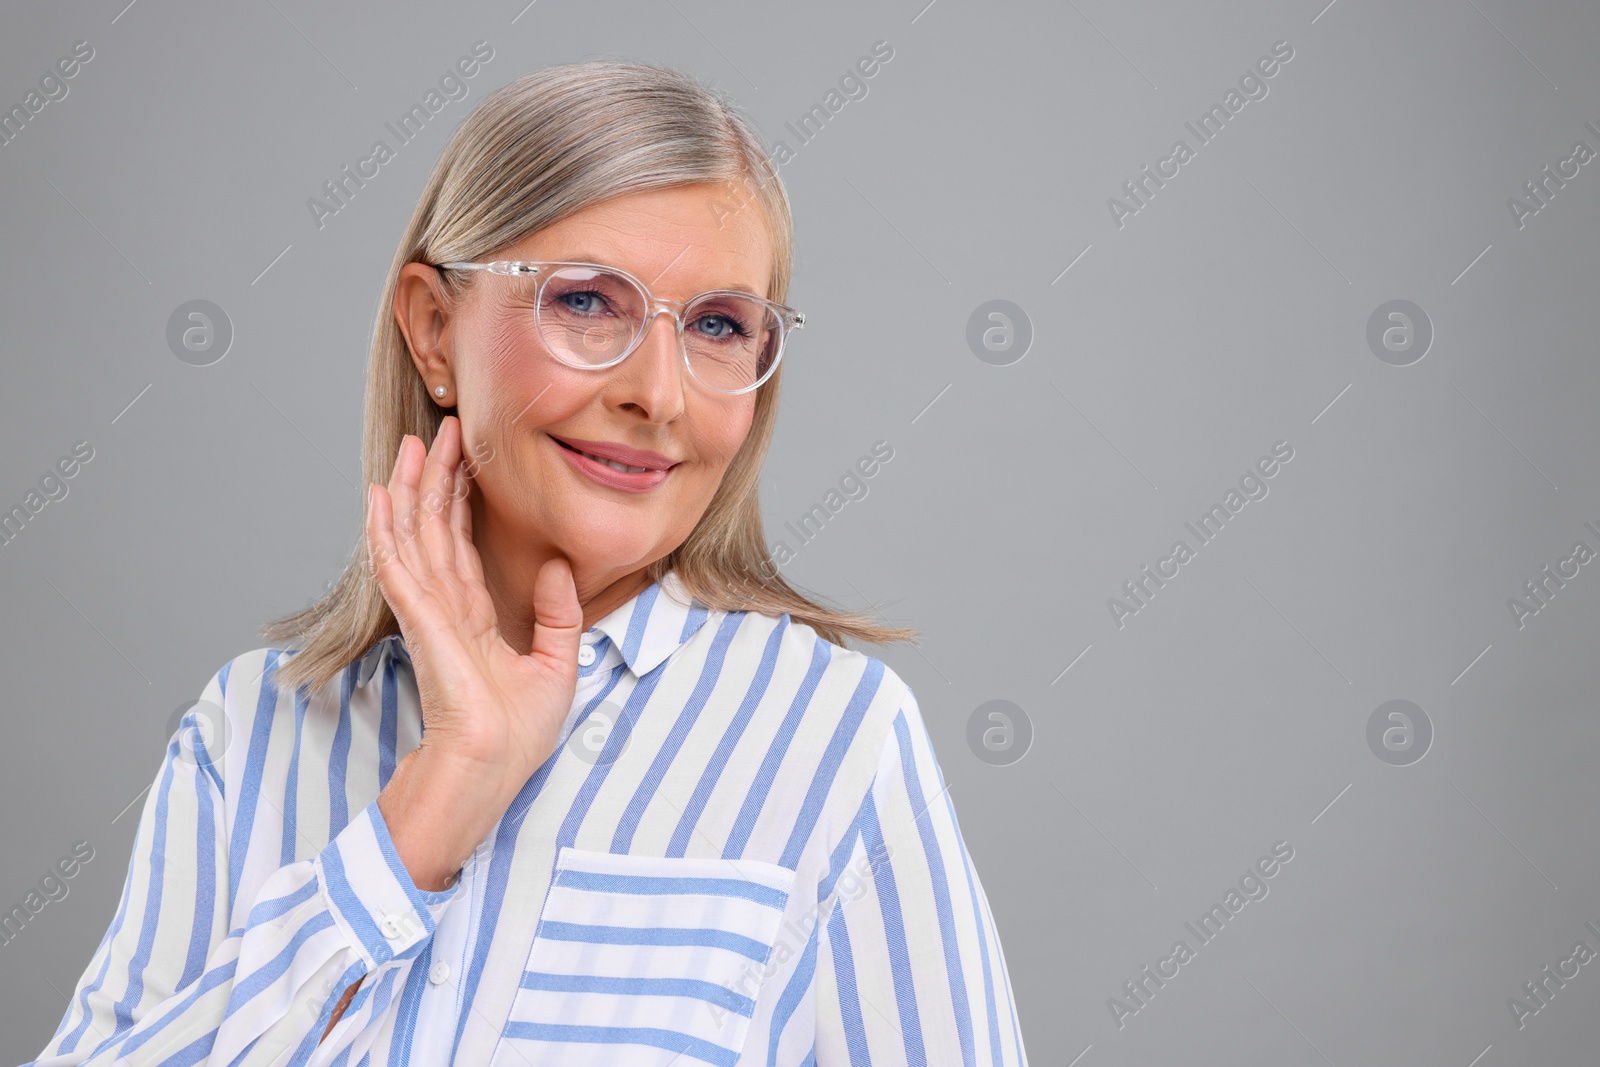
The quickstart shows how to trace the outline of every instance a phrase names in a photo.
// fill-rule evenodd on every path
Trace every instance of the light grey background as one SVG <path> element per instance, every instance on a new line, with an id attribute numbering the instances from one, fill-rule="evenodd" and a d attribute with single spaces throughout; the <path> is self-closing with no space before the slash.
<path id="1" fill-rule="evenodd" d="M 44 1045 L 117 904 L 143 789 L 159 765 L 174 711 L 227 659 L 263 644 L 256 627 L 317 597 L 359 534 L 361 389 L 379 285 L 404 223 L 449 131 L 490 88 L 544 65 L 608 55 L 671 63 L 725 89 L 796 156 L 781 169 L 797 215 L 798 261 L 791 302 L 809 315 L 794 344 L 763 496 L 772 541 L 881 439 L 895 456 L 785 569 L 804 588 L 925 632 L 923 645 L 874 649 L 916 690 L 1001 934 L 1028 1050 L 1035 1064 L 1547 1064 L 1572 1062 L 1600 1036 L 1600 961 L 1585 966 L 1520 1030 L 1506 1001 L 1600 926 L 1594 685 L 1600 563 L 1586 566 L 1520 629 L 1507 601 L 1600 525 L 1595 298 L 1600 162 L 1590 163 L 1519 229 L 1506 201 L 1581 140 L 1600 151 L 1600 10 L 1587 3 L 1496 0 L 996 3 L 952 0 L 759 6 L 697 0 L 660 3 L 111 3 L 9 6 L 0 35 L 0 104 L 9 109 L 79 39 L 95 56 L 0 155 L 7 416 L 0 428 L 0 504 L 9 509 L 79 439 L 95 457 L 0 555 L 6 719 L 0 911 L 9 910 L 77 840 L 96 856 L 0 953 L 0 1061 L 22 1062 Z M 451 103 L 321 230 L 305 205 L 480 38 L 495 48 L 464 101 Z M 1281 439 L 1294 458 L 1121 629 L 1106 605 L 1250 468 Z M 1106 201 L 1157 159 L 1278 40 L 1295 54 L 1229 124 L 1119 229 Z M 1278 840 L 1295 857 L 1135 1015 L 1116 1025 L 1107 1001 L 1159 957 Z M 167 349 L 167 316 L 191 298 L 217 302 L 237 334 L 225 359 L 194 368 Z M 1392 298 L 1420 304 L 1436 334 L 1424 359 L 1396 368 L 1368 349 L 1367 318 Z M 1392 698 L 1416 702 L 1435 730 L 1421 762 L 1392 767 L 1367 746 L 1368 716 Z M 995 367 L 968 348 L 968 316 L 994 298 L 1020 305 L 1035 334 L 1025 359 Z M 1023 760 L 993 767 L 967 746 L 968 716 L 995 698 L 1021 706 L 1035 735 Z M 895 54 L 808 145 L 785 131 L 881 39 Z"/>

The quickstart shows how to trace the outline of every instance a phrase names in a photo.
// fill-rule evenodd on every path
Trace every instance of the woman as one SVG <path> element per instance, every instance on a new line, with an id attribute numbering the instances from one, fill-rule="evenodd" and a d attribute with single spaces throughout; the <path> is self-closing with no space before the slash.
<path id="1" fill-rule="evenodd" d="M 914 636 L 811 603 L 781 579 L 764 549 L 756 488 L 776 413 L 779 359 L 803 316 L 784 305 L 792 258 L 789 204 L 758 137 L 730 104 L 680 73 L 644 65 L 601 62 L 554 67 L 516 80 L 482 101 L 445 147 L 390 269 L 369 367 L 364 458 L 369 485 L 364 542 L 330 596 L 266 631 L 294 647 L 257 649 L 222 666 L 183 721 L 145 803 L 122 903 L 39 1064 L 900 1064 L 1020 1065 L 1026 1061 L 998 937 L 912 692 L 884 663 L 841 645 Z"/>

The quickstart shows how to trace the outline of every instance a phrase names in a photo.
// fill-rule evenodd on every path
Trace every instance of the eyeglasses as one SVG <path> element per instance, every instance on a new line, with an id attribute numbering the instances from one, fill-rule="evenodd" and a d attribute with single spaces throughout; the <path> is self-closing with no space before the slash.
<path id="1" fill-rule="evenodd" d="M 499 261 L 484 263 L 454 261 L 436 265 L 441 269 L 481 270 L 506 278 L 511 305 L 531 311 L 540 341 L 560 362 L 583 369 L 602 369 L 618 365 L 639 346 L 657 314 L 671 315 L 689 374 L 709 388 L 729 395 L 749 392 L 768 380 L 777 368 L 789 331 L 804 325 L 804 313 L 742 290 L 723 289 L 704 292 L 685 302 L 654 297 L 641 280 L 618 268 L 583 262 Z"/>

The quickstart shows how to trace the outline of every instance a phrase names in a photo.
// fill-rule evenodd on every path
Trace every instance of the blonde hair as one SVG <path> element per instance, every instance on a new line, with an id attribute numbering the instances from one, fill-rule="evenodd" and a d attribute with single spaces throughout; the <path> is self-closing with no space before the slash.
<path id="1" fill-rule="evenodd" d="M 378 306 L 370 352 L 365 399 L 363 471 L 366 482 L 388 484 L 401 438 L 409 432 L 430 446 L 445 414 L 418 373 L 392 311 L 399 271 L 408 263 L 476 260 L 591 205 L 618 195 L 691 183 L 743 183 L 766 222 L 775 247 L 768 296 L 783 303 L 792 271 L 793 229 L 787 194 L 759 138 L 728 98 L 674 69 L 623 61 L 593 61 L 549 67 L 514 80 L 486 97 L 451 136 L 425 187 L 393 259 Z M 918 639 L 915 630 L 878 625 L 868 613 L 837 612 L 802 595 L 780 575 L 766 548 L 758 496 L 760 471 L 774 429 L 782 365 L 756 392 L 752 426 L 698 523 L 680 546 L 645 568 L 651 581 L 675 570 L 686 592 L 711 609 L 788 615 L 837 645 L 852 637 L 870 643 Z M 318 688 L 400 627 L 369 568 L 364 533 L 334 587 L 314 605 L 262 628 L 265 638 L 297 647 L 276 673 L 279 686 Z M 448 297 L 459 297 L 474 282 L 448 271 L 439 280 Z"/>

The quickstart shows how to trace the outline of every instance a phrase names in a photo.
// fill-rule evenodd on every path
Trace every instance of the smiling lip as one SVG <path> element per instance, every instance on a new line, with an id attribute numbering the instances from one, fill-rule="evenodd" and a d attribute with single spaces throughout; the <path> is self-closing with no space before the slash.
<path id="1" fill-rule="evenodd" d="M 639 493 L 648 491 L 664 483 L 677 463 L 656 453 L 631 449 L 605 443 L 560 438 L 547 434 L 553 439 L 569 463 L 577 470 L 599 484 L 622 491 Z M 620 471 L 586 453 L 590 452 L 593 447 L 595 455 L 604 455 L 608 460 L 613 457 L 606 453 L 618 453 L 622 456 L 617 461 L 633 467 L 645 466 L 644 470 Z"/>
<path id="2" fill-rule="evenodd" d="M 573 449 L 604 459 L 635 467 L 642 467 L 651 472 L 662 472 L 679 462 L 659 453 L 636 449 L 613 443 L 561 437 L 551 434 L 549 436 Z"/>

